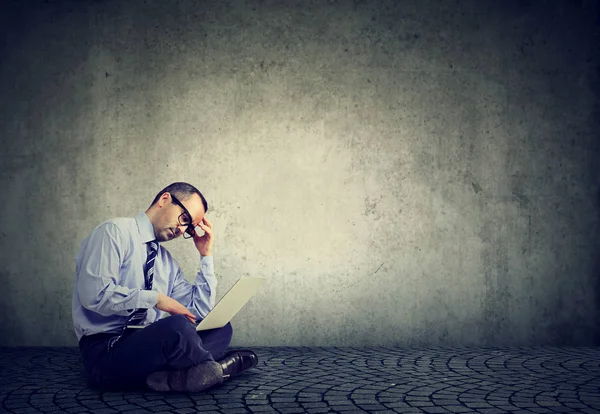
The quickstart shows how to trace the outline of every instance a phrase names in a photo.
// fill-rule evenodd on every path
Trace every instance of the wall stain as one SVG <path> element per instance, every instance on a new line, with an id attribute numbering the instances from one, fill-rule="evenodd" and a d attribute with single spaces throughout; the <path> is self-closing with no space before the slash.
<path id="1" fill-rule="evenodd" d="M 510 278 L 508 266 L 508 249 L 506 245 L 505 236 L 499 233 L 499 227 L 495 221 L 485 223 L 480 234 L 484 246 L 481 256 L 483 266 L 485 293 L 482 299 L 481 340 L 485 343 L 492 344 L 510 341 L 510 324 L 508 311 L 510 303 Z"/>
<path id="2" fill-rule="evenodd" d="M 512 191 L 512 196 L 519 202 L 521 207 L 523 208 L 527 207 L 530 202 L 530 200 L 526 195 L 521 192 L 516 191 Z"/>
<path id="3" fill-rule="evenodd" d="M 370 215 L 374 216 L 374 219 L 377 220 L 381 217 L 377 209 L 378 203 L 382 200 L 379 198 L 377 198 L 372 201 L 371 200 L 367 195 L 364 200 L 365 208 L 364 215 L 366 216 L 370 216 Z"/>

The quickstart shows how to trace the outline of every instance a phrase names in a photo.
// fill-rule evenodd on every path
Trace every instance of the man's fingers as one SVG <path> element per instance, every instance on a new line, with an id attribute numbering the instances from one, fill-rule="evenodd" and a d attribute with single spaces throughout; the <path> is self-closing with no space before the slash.
<path id="1" fill-rule="evenodd" d="M 180 305 L 180 306 L 177 310 L 177 314 L 180 314 L 185 316 L 190 322 L 195 323 L 196 321 L 196 316 L 192 313 L 186 308 L 182 305 Z"/>
<path id="2" fill-rule="evenodd" d="M 201 223 L 199 223 L 198 226 L 204 233 L 208 233 L 210 236 L 212 233 L 212 229 L 209 227 Z M 199 237 L 201 237 L 200 235 Z"/>
<path id="3" fill-rule="evenodd" d="M 198 225 L 199 227 L 205 231 L 212 231 L 212 225 L 209 224 L 211 223 L 203 223 L 201 221 Z"/>
<path id="4" fill-rule="evenodd" d="M 188 309 L 184 307 L 182 314 L 183 314 L 187 317 L 195 320 L 195 315 Z"/>
<path id="5" fill-rule="evenodd" d="M 211 227 L 207 225 L 202 225 L 201 227 L 204 232 L 210 234 L 212 234 L 213 230 L 212 227 Z"/>
<path id="6" fill-rule="evenodd" d="M 195 315 L 194 315 L 190 312 L 188 312 L 185 316 L 187 317 L 190 322 L 194 323 L 196 322 L 196 318 Z"/>
<path id="7" fill-rule="evenodd" d="M 180 303 L 174 299 L 166 296 L 167 303 L 163 306 L 159 306 L 158 309 L 162 310 L 172 315 L 184 315 L 190 322 L 195 323 L 196 317 L 192 312 Z"/>

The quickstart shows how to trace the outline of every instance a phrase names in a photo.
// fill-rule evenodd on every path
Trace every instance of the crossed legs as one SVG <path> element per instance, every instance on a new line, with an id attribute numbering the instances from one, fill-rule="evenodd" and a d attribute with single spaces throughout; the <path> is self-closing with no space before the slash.
<path id="1" fill-rule="evenodd" d="M 202 365 L 207 366 L 206 362 L 221 358 L 225 353 L 231 341 L 232 335 L 232 328 L 230 324 L 213 330 L 196 332 L 195 328 L 182 314 L 162 319 L 143 329 L 129 331 L 108 351 L 107 344 L 110 335 L 99 335 L 97 340 L 82 340 L 80 345 L 86 369 L 92 383 L 103 388 L 118 388 L 143 387 L 150 374 L 161 371 L 182 371 Z M 216 375 L 218 370 L 214 364 L 207 364 L 212 367 L 211 375 Z M 196 376 L 202 374 L 196 371 Z"/>

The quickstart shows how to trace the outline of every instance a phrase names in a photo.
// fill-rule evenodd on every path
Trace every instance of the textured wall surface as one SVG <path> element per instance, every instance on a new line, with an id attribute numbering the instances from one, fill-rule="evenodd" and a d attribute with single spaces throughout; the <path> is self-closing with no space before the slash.
<path id="1" fill-rule="evenodd" d="M 599 193 L 597 2 L 529 1 L 160 1 L 51 1 L 41 2 L 3 2 L 0 25 L 4 33 L 0 59 L 0 188 L 3 206 L 0 221 L 0 345 L 75 345 L 70 309 L 75 256 L 81 242 L 98 223 L 113 217 L 134 215 L 148 206 L 159 189 L 174 181 L 189 181 L 207 196 L 216 233 L 215 261 L 222 294 L 240 275 L 262 275 L 269 282 L 234 320 L 234 343 L 242 345 L 462 345 L 597 344 L 600 331 Z M 191 280 L 198 268 L 198 255 L 191 242 L 177 240 L 166 244 Z"/>

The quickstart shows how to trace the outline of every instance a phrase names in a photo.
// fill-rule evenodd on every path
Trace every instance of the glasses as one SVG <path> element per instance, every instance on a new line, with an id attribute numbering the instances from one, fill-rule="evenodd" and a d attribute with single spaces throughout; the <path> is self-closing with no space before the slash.
<path id="1" fill-rule="evenodd" d="M 183 236 L 186 239 L 193 237 L 195 234 L 194 225 L 193 227 L 191 216 L 189 212 L 186 208 L 174 195 L 170 193 L 173 202 L 179 206 L 183 209 L 183 213 L 178 216 L 178 220 L 179 224 L 183 226 L 187 226 Z"/>

